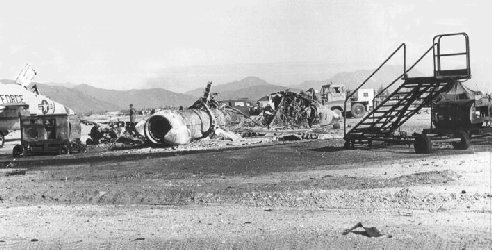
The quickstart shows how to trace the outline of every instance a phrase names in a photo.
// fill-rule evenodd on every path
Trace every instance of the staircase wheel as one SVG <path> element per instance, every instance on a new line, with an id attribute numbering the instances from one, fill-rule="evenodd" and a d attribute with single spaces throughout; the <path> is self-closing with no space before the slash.
<path id="1" fill-rule="evenodd" d="M 15 145 L 13 149 L 13 157 L 16 158 L 20 158 L 22 157 L 24 153 L 24 149 L 22 145 Z"/>
<path id="2" fill-rule="evenodd" d="M 426 135 L 424 134 L 420 134 L 416 136 L 414 143 L 414 149 L 417 154 L 430 154 L 432 150 L 432 142 L 430 138 Z"/>
<path id="3" fill-rule="evenodd" d="M 348 150 L 352 149 L 350 140 L 345 140 L 344 147 L 344 149 Z"/>
<path id="4" fill-rule="evenodd" d="M 454 149 L 461 150 L 465 150 L 469 148 L 470 144 L 470 137 L 468 133 L 466 131 L 460 130 L 455 135 L 456 138 L 460 138 L 461 140 L 462 141 L 453 143 L 453 145 Z"/>
<path id="5" fill-rule="evenodd" d="M 351 108 L 351 112 L 352 116 L 356 118 L 360 118 L 363 117 L 366 111 L 365 106 L 363 104 L 359 103 L 355 103 Z"/>

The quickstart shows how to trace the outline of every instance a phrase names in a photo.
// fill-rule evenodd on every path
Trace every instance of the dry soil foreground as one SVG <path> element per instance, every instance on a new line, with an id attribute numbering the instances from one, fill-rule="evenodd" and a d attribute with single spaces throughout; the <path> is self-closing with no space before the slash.
<path id="1" fill-rule="evenodd" d="M 487 141 L 478 142 L 466 151 L 442 149 L 432 155 L 424 156 L 414 154 L 412 148 L 400 146 L 373 149 L 341 150 L 342 140 L 319 140 L 313 141 L 189 154 L 163 155 L 129 156 L 119 159 L 87 158 L 70 164 L 54 165 L 50 163 L 30 164 L 15 163 L 13 168 L 4 165 L 0 172 L 0 248 L 205 248 L 237 248 L 342 249 L 346 248 L 433 249 L 492 248 L 492 161 L 491 144 Z M 383 236 L 370 238 L 362 229 L 343 235 L 344 230 L 359 222 L 368 227 L 375 227 Z"/>

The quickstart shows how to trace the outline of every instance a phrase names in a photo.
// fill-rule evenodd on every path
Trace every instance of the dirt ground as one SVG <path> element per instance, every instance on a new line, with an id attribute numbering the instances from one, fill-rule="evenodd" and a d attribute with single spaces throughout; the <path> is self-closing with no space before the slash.
<path id="1" fill-rule="evenodd" d="M 144 148 L 136 150 L 102 151 L 76 156 L 45 156 L 13 161 L 8 148 L 16 143 L 15 138 L 9 139 L 6 148 L 0 150 L 0 232 L 0 248 L 119 248 L 278 249 L 345 249 L 350 248 L 375 249 L 491 249 L 492 242 L 492 139 L 486 138 L 474 141 L 470 149 L 462 151 L 442 147 L 431 155 L 416 155 L 412 147 L 396 146 L 343 150 L 342 132 L 338 131 L 326 139 L 289 142 L 257 138 L 236 143 L 210 141 L 202 142 L 207 150 L 193 150 L 193 146 L 182 149 Z M 361 228 L 349 233 L 343 232 L 359 222 L 365 227 L 374 227 L 383 235 L 372 238 Z M 410 131 L 423 124 L 426 117 L 422 115 L 406 127 Z"/>

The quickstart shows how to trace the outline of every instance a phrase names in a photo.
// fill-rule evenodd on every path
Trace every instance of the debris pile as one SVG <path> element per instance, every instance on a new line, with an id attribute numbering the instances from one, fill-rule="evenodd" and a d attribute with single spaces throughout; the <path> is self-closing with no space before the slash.
<path id="1" fill-rule="evenodd" d="M 334 123 L 338 123 L 339 116 L 316 100 L 315 95 L 310 95 L 302 93 L 297 93 L 287 90 L 276 93 L 272 96 L 273 106 L 268 105 L 263 112 L 263 118 L 262 125 L 269 127 L 282 127 L 309 128 L 315 125 L 325 126 Z"/>
<path id="2" fill-rule="evenodd" d="M 96 123 L 91 129 L 89 136 L 91 137 L 86 140 L 86 145 L 97 145 L 103 143 L 112 143 L 116 141 L 118 137 L 122 135 L 123 131 L 121 127 L 117 126 L 116 127 L 112 126 L 105 126 Z"/>
<path id="3" fill-rule="evenodd" d="M 257 116 L 251 116 L 242 112 L 238 109 L 216 101 L 215 98 L 216 94 L 210 92 L 212 82 L 208 82 L 203 95 L 188 108 L 181 107 L 177 110 L 163 110 L 155 113 L 133 126 L 125 126 L 118 123 L 106 125 L 100 124 L 94 124 L 87 140 L 86 145 L 113 144 L 116 149 L 140 146 L 149 143 L 154 145 L 173 146 L 188 144 L 194 140 L 206 138 L 239 141 L 244 137 L 261 136 L 266 133 L 244 132 L 252 127 L 275 127 L 283 129 L 290 128 L 310 128 L 315 125 L 325 126 L 339 121 L 337 114 L 327 108 L 317 101 L 315 94 L 294 93 L 288 90 L 278 92 L 272 96 L 272 105 L 267 105 L 262 114 Z M 299 139 L 316 139 L 318 135 L 310 135 L 299 134 Z M 279 140 L 294 140 L 289 137 L 283 138 L 286 134 L 278 135 Z"/>
<path id="4" fill-rule="evenodd" d="M 243 125 L 245 116 L 239 111 L 235 109 L 218 103 L 210 92 L 212 82 L 208 82 L 203 96 L 187 109 L 183 109 L 178 111 L 172 111 L 168 110 L 155 113 L 149 117 L 144 122 L 137 124 L 135 129 L 141 135 L 145 136 L 145 138 L 153 144 L 166 145 L 170 146 L 187 144 L 194 140 L 209 137 L 216 134 L 217 129 L 221 129 L 220 138 L 232 133 L 222 133 L 230 128 L 239 127 Z M 225 136 L 233 140 L 238 139 L 234 136 Z"/>

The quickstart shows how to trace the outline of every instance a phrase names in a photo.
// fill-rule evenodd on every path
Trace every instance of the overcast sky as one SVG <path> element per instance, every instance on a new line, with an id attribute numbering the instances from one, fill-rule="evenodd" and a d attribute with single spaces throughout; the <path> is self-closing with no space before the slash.
<path id="1" fill-rule="evenodd" d="M 162 79 L 161 87 L 180 92 L 203 85 L 208 79 L 220 83 L 240 79 L 255 72 L 263 64 L 271 68 L 277 65 L 285 70 L 259 70 L 257 75 L 271 81 L 282 79 L 288 85 L 302 80 L 325 80 L 333 74 L 333 70 L 322 70 L 319 65 L 337 64 L 336 70 L 348 71 L 358 67 L 375 68 L 400 42 L 406 42 L 409 50 L 409 58 L 414 59 L 429 47 L 433 36 L 440 33 L 466 31 L 470 36 L 474 76 L 485 86 L 486 76 L 492 65 L 492 36 L 490 31 L 492 2 L 488 0 L 478 1 L 430 1 L 425 0 L 399 1 L 392 0 L 372 1 L 355 0 L 285 1 L 246 0 L 242 1 L 185 1 L 89 1 L 20 1 L 4 1 L 0 21 L 0 77 L 13 79 L 26 62 L 32 63 L 39 73 L 36 80 L 41 81 L 85 83 L 104 88 L 127 89 L 157 85 L 148 79 Z M 297 66 L 304 74 L 288 82 L 282 73 L 296 71 Z M 305 65 L 318 65 L 312 69 Z M 216 72 L 207 74 L 207 69 Z"/>

